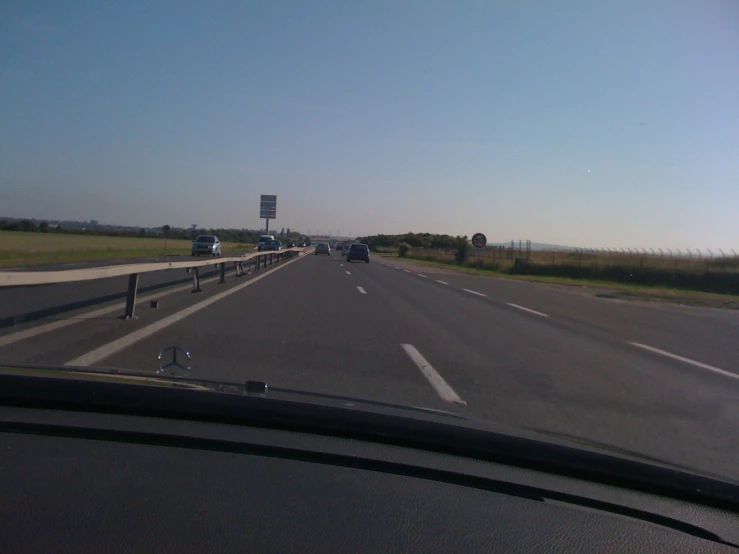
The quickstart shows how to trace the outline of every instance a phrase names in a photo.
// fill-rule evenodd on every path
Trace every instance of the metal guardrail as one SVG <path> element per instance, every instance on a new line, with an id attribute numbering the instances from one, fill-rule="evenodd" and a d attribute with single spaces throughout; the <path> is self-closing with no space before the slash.
<path id="1" fill-rule="evenodd" d="M 294 247 L 276 251 L 263 251 L 232 257 L 223 257 L 208 261 L 161 262 L 125 264 L 81 269 L 26 272 L 0 272 L 0 288 L 25 287 L 94 280 L 128 275 L 128 290 L 124 318 L 133 318 L 136 300 L 139 274 L 176 269 L 186 269 L 192 276 L 194 293 L 202 292 L 200 285 L 199 268 L 216 265 L 219 270 L 219 284 L 225 283 L 226 263 L 234 263 L 237 278 L 245 275 L 249 265 L 253 265 L 256 272 L 263 267 L 297 256 L 310 249 Z"/>

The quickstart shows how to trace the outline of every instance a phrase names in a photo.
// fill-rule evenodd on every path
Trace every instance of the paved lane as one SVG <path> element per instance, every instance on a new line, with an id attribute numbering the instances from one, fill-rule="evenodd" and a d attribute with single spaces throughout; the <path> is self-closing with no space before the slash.
<path id="1" fill-rule="evenodd" d="M 105 362 L 112 367 L 129 368 L 145 362 L 141 353 L 157 352 L 163 344 L 176 344 L 188 349 L 194 356 L 193 376 L 239 382 L 249 379 L 266 381 L 269 385 L 351 396 L 372 400 L 442 409 L 450 409 L 437 395 L 400 346 L 404 336 L 404 325 L 370 295 L 360 293 L 354 274 L 363 267 L 359 264 L 347 265 L 333 257 L 310 255 L 303 259 L 195 317 L 177 323 Z"/>
<path id="2" fill-rule="evenodd" d="M 681 306 L 658 303 L 615 301 L 583 293 L 576 287 L 566 287 L 456 273 L 385 258 L 378 258 L 376 262 L 390 268 L 401 267 L 400 272 L 409 271 L 411 275 L 425 275 L 428 280 L 440 287 L 446 286 L 458 290 L 467 289 L 485 294 L 490 301 L 506 304 L 512 304 L 557 318 L 558 322 L 581 332 L 599 331 L 608 335 L 650 346 L 720 368 L 739 373 L 739 311 Z"/>
<path id="3" fill-rule="evenodd" d="M 555 315 L 545 318 L 478 296 L 414 275 L 375 264 L 357 277 L 368 291 L 396 311 L 396 318 L 404 318 L 417 333 L 410 338 L 452 387 L 468 403 L 470 416 L 518 426 L 548 429 L 603 442 L 728 475 L 739 476 L 735 461 L 739 451 L 739 381 L 631 346 L 621 338 L 598 330 L 587 332 L 562 324 Z"/>

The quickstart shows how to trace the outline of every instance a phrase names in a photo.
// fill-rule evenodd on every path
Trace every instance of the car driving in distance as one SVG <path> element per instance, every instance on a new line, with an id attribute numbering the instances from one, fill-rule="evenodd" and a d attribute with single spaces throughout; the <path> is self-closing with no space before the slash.
<path id="1" fill-rule="evenodd" d="M 316 246 L 315 255 L 322 254 L 330 255 L 331 249 L 328 243 L 318 243 Z"/>
<path id="2" fill-rule="evenodd" d="M 221 256 L 222 250 L 220 241 L 218 237 L 213 235 L 200 235 L 193 242 L 191 252 L 191 256 L 199 256 L 202 254 L 216 256 Z"/>
<path id="3" fill-rule="evenodd" d="M 369 247 L 365 244 L 353 244 L 349 246 L 348 251 L 346 255 L 346 261 L 349 262 L 356 260 L 364 261 L 369 264 L 370 260 Z"/>
<path id="4" fill-rule="evenodd" d="M 277 240 L 273 240 L 269 242 L 264 244 L 261 249 L 263 251 L 277 251 L 282 250 L 283 247 L 281 241 Z"/>
<path id="5" fill-rule="evenodd" d="M 257 250 L 260 251 L 266 250 L 266 245 L 275 240 L 274 236 L 272 235 L 265 234 L 260 236 L 258 242 L 257 246 Z"/>

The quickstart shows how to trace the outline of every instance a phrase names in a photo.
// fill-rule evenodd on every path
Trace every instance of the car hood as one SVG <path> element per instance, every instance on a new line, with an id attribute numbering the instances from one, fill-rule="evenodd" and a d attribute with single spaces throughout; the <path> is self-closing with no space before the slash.
<path id="1" fill-rule="evenodd" d="M 687 472 L 739 485 L 723 476 L 711 474 L 590 439 L 539 428 L 518 428 L 492 422 L 481 421 L 454 412 L 415 406 L 407 406 L 338 395 L 284 388 L 274 388 L 260 382 L 252 381 L 237 383 L 203 379 L 175 377 L 144 372 L 103 368 L 99 369 L 6 365 L 0 365 L 0 400 L 8 400 L 8 387 L 2 387 L 2 379 L 14 377 L 39 379 L 48 384 L 47 390 L 54 391 L 54 382 L 83 382 L 89 384 L 113 384 L 140 387 L 141 392 L 148 390 L 174 390 L 195 392 L 210 396 L 214 395 L 260 398 L 318 408 L 348 410 L 378 415 L 396 417 L 415 421 L 420 424 L 451 426 L 472 431 L 482 431 L 491 435 L 542 442 L 552 445 L 588 451 L 659 466 L 663 468 Z M 136 389 L 127 391 L 127 397 L 136 400 Z"/>

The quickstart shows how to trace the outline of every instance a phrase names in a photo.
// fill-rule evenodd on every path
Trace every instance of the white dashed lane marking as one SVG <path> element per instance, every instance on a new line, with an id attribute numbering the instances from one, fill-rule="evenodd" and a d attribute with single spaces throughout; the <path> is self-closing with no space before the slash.
<path id="1" fill-rule="evenodd" d="M 484 297 L 488 296 L 484 294 L 479 292 L 468 289 L 462 289 L 466 292 L 476 295 Z"/>
<path id="2" fill-rule="evenodd" d="M 639 348 L 676 360 L 720 374 L 724 376 L 730 377 L 735 379 L 739 379 L 739 375 L 698 361 L 683 357 L 669 352 L 636 342 L 630 342 L 630 344 Z"/>
<path id="3" fill-rule="evenodd" d="M 417 366 L 421 372 L 438 394 L 444 401 L 467 405 L 447 383 L 433 367 L 412 344 L 400 344 L 406 353 Z"/>
<path id="4" fill-rule="evenodd" d="M 547 314 L 530 309 L 516 304 L 510 303 L 508 303 L 508 305 L 513 307 L 541 317 L 549 317 L 548 314 Z"/>

